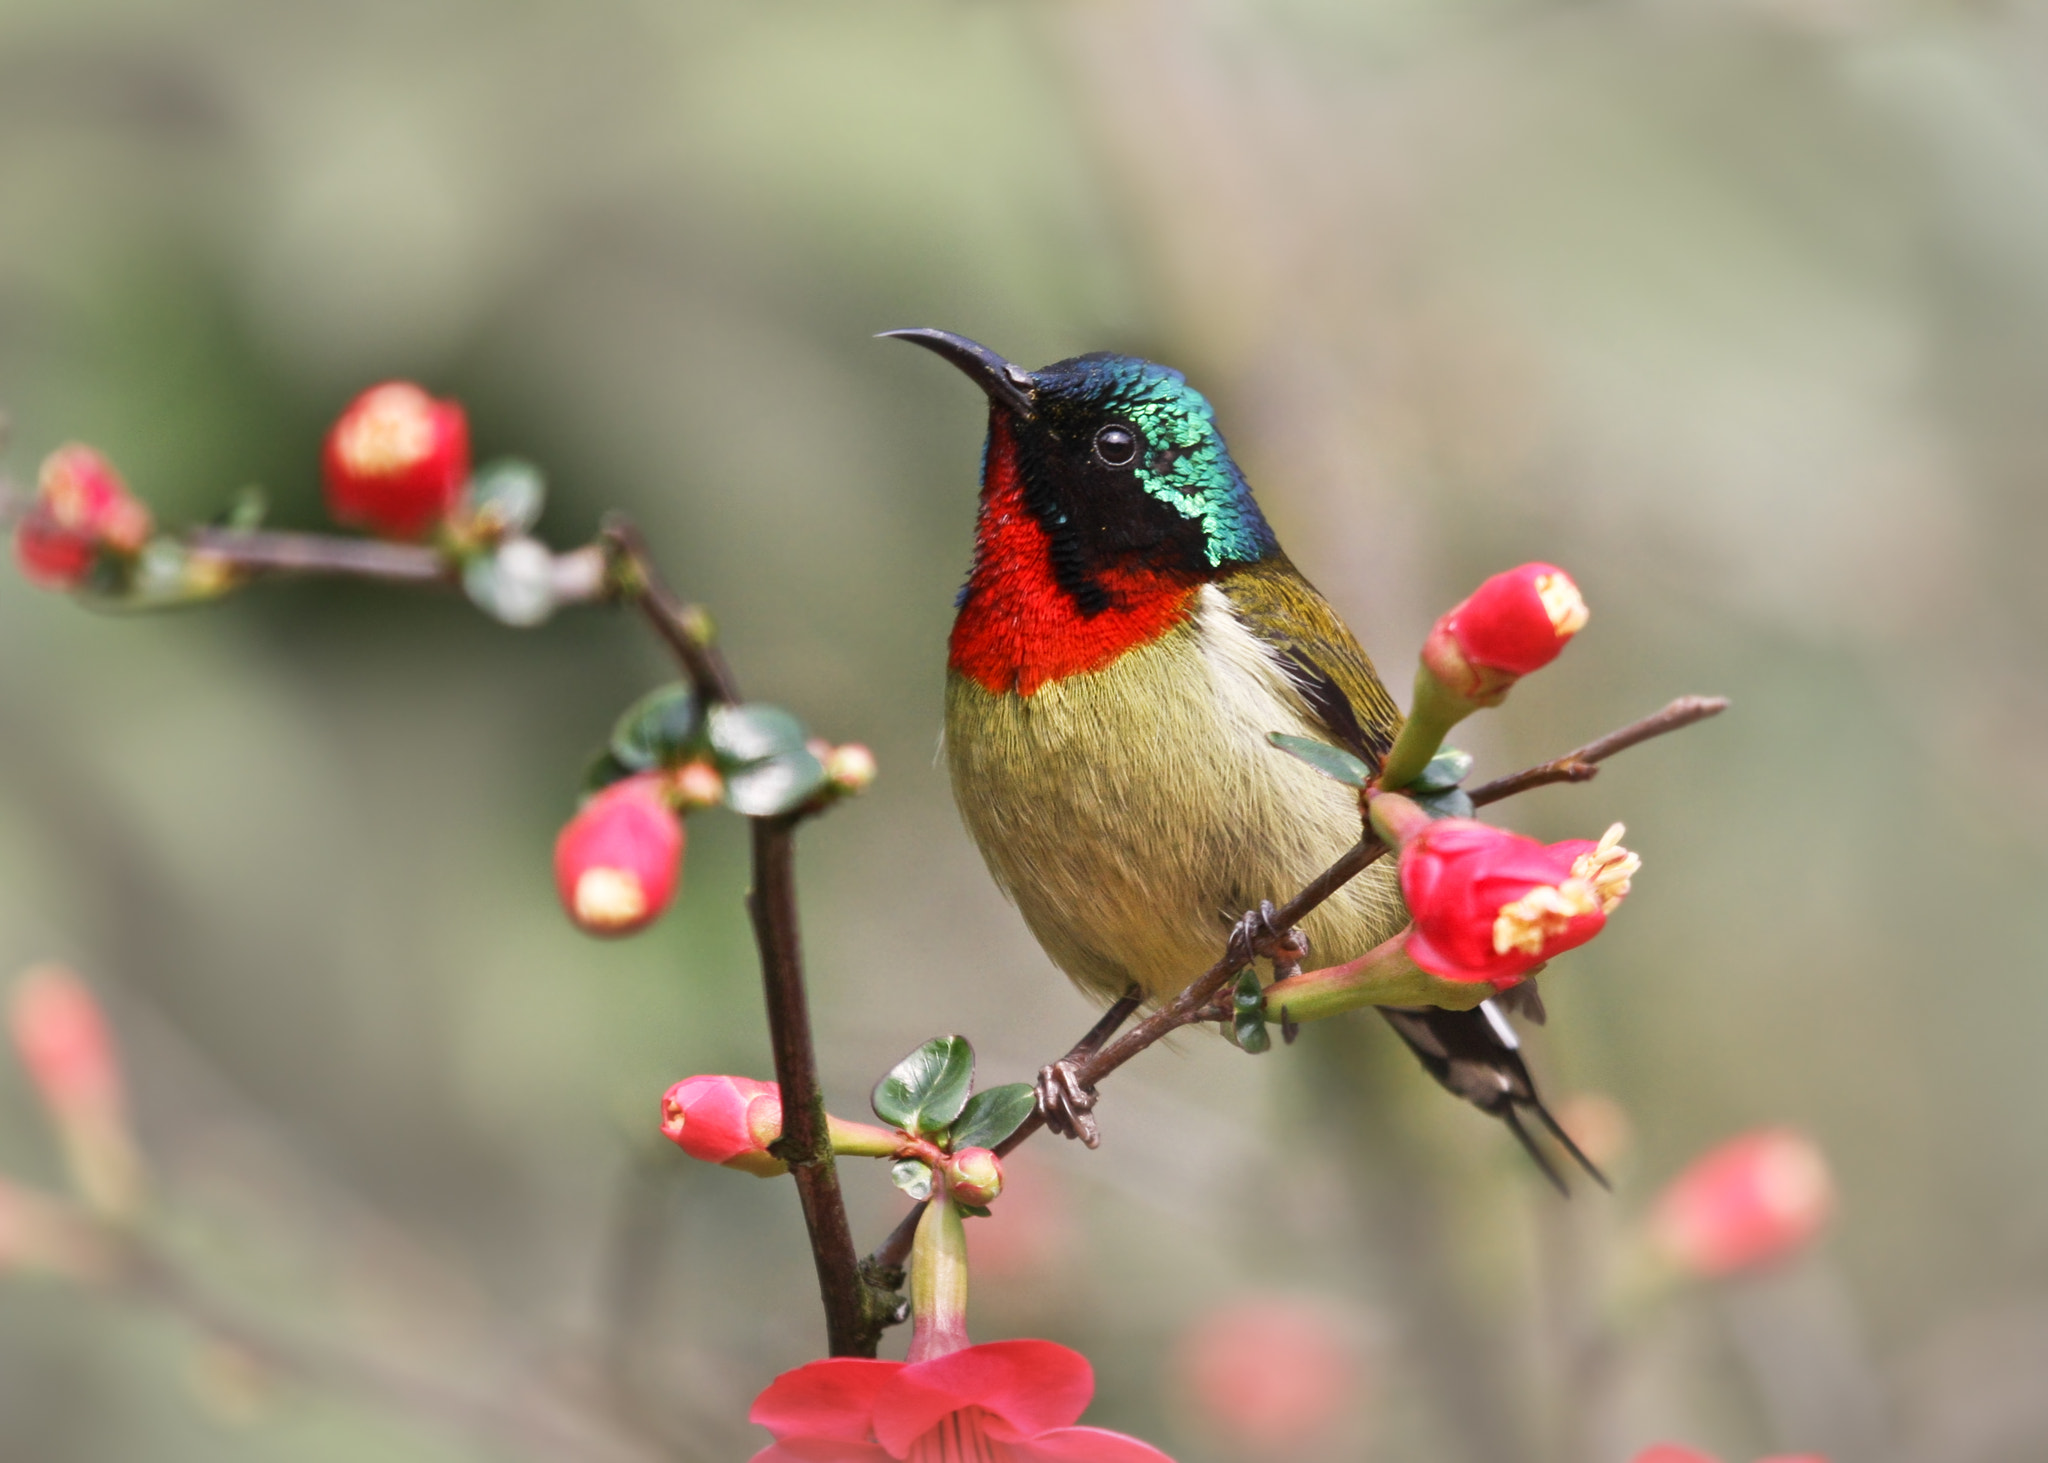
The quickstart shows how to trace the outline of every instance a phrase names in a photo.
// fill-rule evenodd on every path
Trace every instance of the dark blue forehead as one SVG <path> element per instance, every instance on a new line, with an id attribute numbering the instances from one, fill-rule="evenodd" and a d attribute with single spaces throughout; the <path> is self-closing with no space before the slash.
<path id="1" fill-rule="evenodd" d="M 1209 402 L 1177 370 L 1130 356 L 1096 352 L 1062 361 L 1033 373 L 1040 410 L 1057 429 L 1061 417 L 1074 413 L 1128 421 L 1142 433 L 1149 448 L 1133 474 L 1146 492 L 1202 525 L 1206 556 L 1213 567 L 1228 561 L 1255 562 L 1278 547 L 1219 431 Z"/>

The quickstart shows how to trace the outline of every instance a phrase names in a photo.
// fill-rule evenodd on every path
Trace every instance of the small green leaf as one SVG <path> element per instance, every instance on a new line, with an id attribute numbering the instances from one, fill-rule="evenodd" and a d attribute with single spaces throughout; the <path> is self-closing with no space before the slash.
<path id="1" fill-rule="evenodd" d="M 1233 991 L 1233 1035 L 1237 1045 L 1247 1053 L 1258 1054 L 1269 1050 L 1271 1043 L 1264 1016 L 1265 994 L 1255 971 L 1247 969 L 1238 978 Z"/>
<path id="2" fill-rule="evenodd" d="M 659 687 L 637 700 L 615 723 L 609 746 L 611 754 L 620 764 L 638 772 L 683 759 L 682 755 L 691 745 L 698 729 L 697 705 L 688 684 L 678 682 Z"/>
<path id="3" fill-rule="evenodd" d="M 582 791 L 587 795 L 601 790 L 634 774 L 636 769 L 621 763 L 608 748 L 597 754 L 585 768 L 581 782 Z"/>
<path id="4" fill-rule="evenodd" d="M 983 1205 L 979 1206 L 960 1203 L 956 1199 L 956 1204 L 961 1213 L 966 1216 L 979 1217 L 990 1217 L 992 1210 L 987 1206 Z"/>
<path id="5" fill-rule="evenodd" d="M 913 1199 L 921 1202 L 930 1198 L 933 1190 L 933 1174 L 931 1168 L 921 1160 L 912 1158 L 898 1161 L 891 1166 L 891 1181 Z"/>
<path id="6" fill-rule="evenodd" d="M 1272 731 L 1267 737 L 1271 744 L 1295 756 L 1326 776 L 1351 786 L 1363 788 L 1372 776 L 1372 769 L 1352 754 L 1332 745 L 1311 739 Z"/>
<path id="7" fill-rule="evenodd" d="M 1416 791 L 1425 793 L 1444 791 L 1458 786 L 1470 773 L 1474 762 L 1473 755 L 1460 749 L 1445 747 L 1436 754 L 1410 786 Z"/>
<path id="8" fill-rule="evenodd" d="M 545 504 L 545 480 L 537 467 L 517 458 L 503 458 L 485 465 L 476 472 L 469 486 L 470 507 L 480 529 L 500 537 L 522 534 L 533 527 L 540 517 Z"/>
<path id="9" fill-rule="evenodd" d="M 509 537 L 494 550 L 474 556 L 464 565 L 462 580 L 466 595 L 482 610 L 504 624 L 520 628 L 534 627 L 548 619 L 556 608 L 553 555 L 533 538 Z"/>
<path id="10" fill-rule="evenodd" d="M 828 775 L 821 761 L 807 750 L 800 749 L 732 771 L 726 778 L 726 804 L 739 814 L 756 817 L 770 817 L 793 811 L 814 795 L 825 783 Z"/>
<path id="11" fill-rule="evenodd" d="M 1036 1109 L 1037 1097 L 1029 1083 L 1012 1083 L 987 1089 L 970 1097 L 951 1126 L 950 1147 L 956 1152 L 969 1147 L 994 1148 L 1010 1136 Z"/>
<path id="12" fill-rule="evenodd" d="M 873 1110 L 882 1120 L 911 1133 L 934 1133 L 944 1129 L 963 1112 L 971 1087 L 974 1059 L 971 1044 L 962 1036 L 952 1035 L 931 1039 L 898 1063 L 876 1086 L 872 1099 Z"/>
<path id="13" fill-rule="evenodd" d="M 1404 794 L 1434 819 L 1452 817 L 1469 819 L 1475 817 L 1476 809 L 1469 795 L 1461 788 L 1454 786 L 1438 791 L 1418 792 L 1412 789 L 1404 790 Z"/>
<path id="14" fill-rule="evenodd" d="M 789 713 L 773 705 L 757 704 L 713 706 L 708 717 L 710 746 L 727 769 L 806 749 L 807 734 L 801 723 Z"/>
<path id="15" fill-rule="evenodd" d="M 267 515 L 269 505 L 267 495 L 262 487 L 251 484 L 239 489 L 217 520 L 222 526 L 231 530 L 246 532 L 259 528 Z"/>

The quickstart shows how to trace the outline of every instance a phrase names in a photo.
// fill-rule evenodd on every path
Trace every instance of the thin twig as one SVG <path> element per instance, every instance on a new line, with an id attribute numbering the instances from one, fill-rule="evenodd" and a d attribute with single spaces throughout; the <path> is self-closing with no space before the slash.
<path id="1" fill-rule="evenodd" d="M 873 1356 L 883 1327 L 872 1316 L 839 1185 L 818 1074 L 800 953 L 794 877 L 794 817 L 753 819 L 753 888 L 747 900 L 761 954 L 763 983 L 778 1085 L 782 1096 L 783 1129 L 774 1151 L 787 1162 L 800 1196 L 826 1312 L 829 1351 L 832 1356 Z"/>
<path id="2" fill-rule="evenodd" d="M 431 546 L 322 534 L 245 530 L 203 526 L 186 531 L 182 539 L 193 550 L 247 571 L 340 576 L 419 584 L 454 583 L 457 575 L 446 555 Z"/>
<path id="3" fill-rule="evenodd" d="M 701 607 L 684 603 L 670 590 L 656 568 L 641 532 L 628 518 L 614 514 L 607 519 L 601 536 L 619 564 L 620 593 L 635 602 L 655 632 L 666 642 L 701 696 L 707 701 L 736 702 L 741 699 L 735 678 L 712 640 L 709 617 Z"/>
<path id="4" fill-rule="evenodd" d="M 1728 698 L 1688 696 L 1675 699 L 1661 710 L 1552 761 L 1489 782 L 1469 791 L 1474 806 L 1482 806 L 1549 783 L 1589 781 L 1598 771 L 1597 764 L 1618 753 L 1647 740 L 1716 716 L 1729 707 Z"/>
<path id="5" fill-rule="evenodd" d="M 753 886 L 746 899 L 761 960 L 764 998 L 777 1081 L 783 1099 L 784 1128 L 775 1150 L 789 1165 L 804 1214 L 825 1311 L 830 1355 L 874 1356 L 883 1326 L 860 1270 L 829 1139 L 802 964 L 794 868 L 794 831 L 801 814 L 750 819 Z M 732 703 L 742 699 L 737 681 L 711 639 L 709 618 L 701 608 L 683 603 L 664 582 L 638 529 L 623 515 L 609 518 L 601 535 L 617 566 L 618 593 L 634 602 L 672 652 L 702 701 Z"/>

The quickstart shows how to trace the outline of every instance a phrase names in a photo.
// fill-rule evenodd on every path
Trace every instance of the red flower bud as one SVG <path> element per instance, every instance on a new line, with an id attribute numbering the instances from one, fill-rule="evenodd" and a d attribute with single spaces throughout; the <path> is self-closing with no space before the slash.
<path id="1" fill-rule="evenodd" d="M 1690 1165 L 1662 1193 L 1653 1212 L 1651 1234 L 1658 1248 L 1685 1272 L 1701 1276 L 1720 1276 L 1780 1259 L 1809 1242 L 1825 1224 L 1833 1209 L 1833 1184 L 1824 1156 L 1809 1140 L 1787 1129 L 1765 1129 L 1741 1135 L 1709 1151 Z"/>
<path id="2" fill-rule="evenodd" d="M 26 578 L 46 588 L 74 590 L 85 582 L 102 550 L 131 556 L 144 545 L 153 527 L 149 509 L 131 494 L 115 469 L 95 449 L 72 443 L 53 452 L 41 464 L 37 496 L 15 530 L 16 558 Z"/>
<path id="3" fill-rule="evenodd" d="M 634 932 L 652 922 L 667 905 L 677 886 L 685 841 L 683 825 L 664 797 L 660 773 L 645 773 L 615 783 L 592 796 L 562 829 L 555 846 L 555 870 L 559 895 L 572 920 L 587 933 L 612 937 Z"/>
<path id="4" fill-rule="evenodd" d="M 1000 1194 L 1003 1186 L 1003 1173 L 1000 1161 L 991 1149 L 970 1146 L 951 1155 L 944 1161 L 943 1174 L 947 1192 L 959 1202 L 978 1207 L 990 1205 Z"/>
<path id="5" fill-rule="evenodd" d="M 663 1098 L 661 1132 L 686 1152 L 701 1160 L 765 1176 L 784 1173 L 787 1165 L 766 1151 L 781 1135 L 783 1109 L 777 1084 L 733 1076 L 699 1074 L 672 1085 Z"/>
<path id="6" fill-rule="evenodd" d="M 1424 648 L 1423 662 L 1446 690 L 1466 700 L 1492 704 L 1518 678 L 1548 664 L 1587 621 L 1588 610 L 1574 582 L 1561 568 L 1532 562 L 1489 578 L 1473 594 L 1438 620 Z"/>
<path id="7" fill-rule="evenodd" d="M 393 381 L 370 388 L 355 399 L 336 421 L 325 439 L 323 462 L 328 509 L 336 521 L 392 538 L 417 538 L 447 518 L 456 507 L 471 472 L 466 414 L 457 402 L 436 400 L 413 383 Z"/>
<path id="8" fill-rule="evenodd" d="M 1468 819 L 1436 820 L 1406 842 L 1400 856 L 1400 885 L 1414 923 L 1405 945 L 1410 958 L 1426 971 L 1449 980 L 1511 985 L 1538 964 L 1592 939 L 1627 892 L 1641 860 L 1618 844 L 1623 828 L 1615 824 L 1598 844 L 1579 839 L 1548 845 Z"/>

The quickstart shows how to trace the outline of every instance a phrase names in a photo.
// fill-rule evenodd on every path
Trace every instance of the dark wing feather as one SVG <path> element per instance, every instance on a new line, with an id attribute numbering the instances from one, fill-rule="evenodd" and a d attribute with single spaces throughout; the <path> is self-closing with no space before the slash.
<path id="1" fill-rule="evenodd" d="M 1492 1000 L 1472 1010 L 1458 1011 L 1432 1007 L 1381 1007 L 1379 1011 L 1439 1084 L 1483 1111 L 1504 1121 L 1550 1181 L 1564 1193 L 1565 1184 L 1520 1120 L 1523 1110 L 1532 1113 L 1580 1166 L 1604 1188 L 1609 1182 L 1556 1121 L 1536 1090 L 1511 1026 Z"/>
<path id="2" fill-rule="evenodd" d="M 1333 739 L 1377 768 L 1390 747 L 1402 717 L 1367 655 L 1325 599 L 1283 556 L 1239 569 L 1218 581 L 1239 621 L 1268 645 L 1312 712 Z"/>

